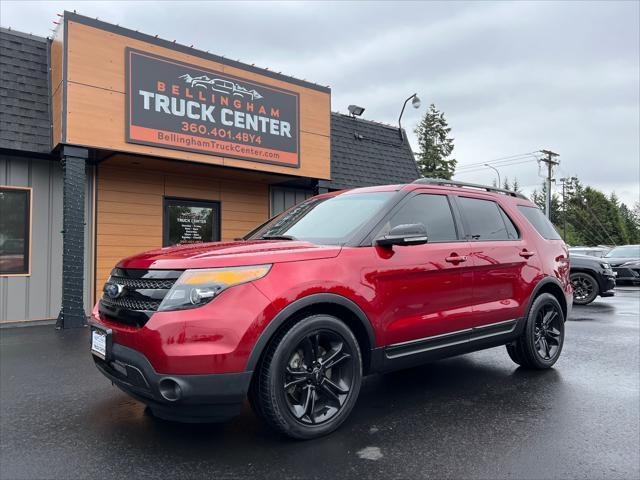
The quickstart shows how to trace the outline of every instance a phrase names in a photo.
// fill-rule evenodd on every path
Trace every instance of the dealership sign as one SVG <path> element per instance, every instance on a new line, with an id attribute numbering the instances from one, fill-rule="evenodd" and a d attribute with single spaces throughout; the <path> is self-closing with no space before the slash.
<path id="1" fill-rule="evenodd" d="M 299 98 L 297 93 L 247 80 L 218 71 L 187 64 L 133 49 L 127 48 L 125 53 L 127 106 L 126 137 L 127 142 L 195 152 L 295 167 L 299 167 Z"/>

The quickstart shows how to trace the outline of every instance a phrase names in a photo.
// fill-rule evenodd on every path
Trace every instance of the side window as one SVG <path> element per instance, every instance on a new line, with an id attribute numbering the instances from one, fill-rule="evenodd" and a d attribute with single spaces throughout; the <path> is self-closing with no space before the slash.
<path id="1" fill-rule="evenodd" d="M 466 197 L 458 197 L 466 224 L 468 238 L 481 241 L 486 240 L 508 240 L 517 239 L 519 235 L 515 226 L 508 216 L 503 211 L 495 201 Z"/>
<path id="2" fill-rule="evenodd" d="M 539 208 L 522 205 L 518 205 L 518 209 L 522 213 L 541 236 L 546 239 L 553 240 L 560 240 L 561 238 L 553 225 L 545 216 Z"/>
<path id="3" fill-rule="evenodd" d="M 30 254 L 31 248 L 30 244 L 31 230 L 31 189 L 20 187 L 0 187 L 0 275 L 28 275 L 30 271 Z"/>
<path id="4" fill-rule="evenodd" d="M 448 199 L 445 195 L 419 194 L 409 199 L 398 212 L 395 213 L 387 224 L 383 229 L 383 234 L 387 233 L 390 229 L 398 225 L 422 223 L 426 228 L 430 243 L 433 242 L 439 242 L 456 241 L 458 238 L 454 220 Z"/>
<path id="5" fill-rule="evenodd" d="M 506 226 L 509 239 L 518 239 L 519 235 L 518 231 L 514 223 L 502 208 L 499 205 L 498 208 L 502 216 L 504 222 Z"/>

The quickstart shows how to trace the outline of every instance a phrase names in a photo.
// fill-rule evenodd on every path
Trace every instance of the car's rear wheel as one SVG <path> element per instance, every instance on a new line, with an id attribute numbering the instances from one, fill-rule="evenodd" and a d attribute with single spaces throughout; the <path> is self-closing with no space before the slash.
<path id="1" fill-rule="evenodd" d="M 577 272 L 570 275 L 570 281 L 571 281 L 574 293 L 573 294 L 574 304 L 581 305 L 586 305 L 594 301 L 599 293 L 599 287 L 597 281 L 592 275 L 582 272 Z"/>
<path id="2" fill-rule="evenodd" d="M 297 322 L 289 329 L 280 333 L 270 344 L 258 369 L 250 392 L 251 402 L 257 415 L 261 417 L 272 427 L 289 436 L 300 439 L 311 439 L 330 433 L 342 424 L 354 406 L 360 389 L 362 377 L 362 360 L 357 340 L 347 326 L 337 318 L 327 315 L 314 315 Z"/>
<path id="3" fill-rule="evenodd" d="M 554 365 L 560 356 L 563 347 L 565 327 L 564 313 L 558 300 L 552 294 L 544 293 L 536 297 L 529 311 L 522 334 L 516 341 L 506 346 L 508 354 L 514 362 L 526 368 L 541 369 L 547 369 Z"/>

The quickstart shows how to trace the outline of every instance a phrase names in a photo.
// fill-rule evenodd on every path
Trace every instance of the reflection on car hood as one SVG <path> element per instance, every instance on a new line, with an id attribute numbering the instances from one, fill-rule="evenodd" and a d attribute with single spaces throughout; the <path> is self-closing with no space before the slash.
<path id="1" fill-rule="evenodd" d="M 599 267 L 603 263 L 608 263 L 605 259 L 586 255 L 570 253 L 569 257 L 570 259 L 570 264 L 572 267 L 579 266 L 588 266 Z"/>
<path id="2" fill-rule="evenodd" d="M 252 241 L 217 242 L 185 245 L 157 249 L 126 258 L 117 265 L 122 268 L 157 269 L 175 269 L 208 268 L 265 264 L 336 257 L 342 248 L 338 246 L 324 246 L 302 241 L 274 240 L 257 240 Z"/>
<path id="3" fill-rule="evenodd" d="M 620 266 L 627 263 L 631 263 L 636 264 L 640 263 L 640 259 L 631 257 L 623 258 L 604 257 L 603 260 L 613 266 Z"/>

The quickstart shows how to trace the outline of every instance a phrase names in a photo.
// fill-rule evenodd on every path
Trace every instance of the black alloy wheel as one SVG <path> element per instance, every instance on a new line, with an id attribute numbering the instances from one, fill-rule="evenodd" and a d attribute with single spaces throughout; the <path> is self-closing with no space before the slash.
<path id="1" fill-rule="evenodd" d="M 534 329 L 534 345 L 538 354 L 544 360 L 548 361 L 552 359 L 556 356 L 561 345 L 561 338 L 563 327 L 559 322 L 565 322 L 562 318 L 562 312 L 552 303 L 547 303 L 542 306 L 537 313 Z"/>
<path id="2" fill-rule="evenodd" d="M 320 424 L 329 420 L 337 414 L 344 405 L 352 386 L 354 374 L 351 364 L 353 354 L 343 338 L 338 333 L 328 330 L 321 330 L 308 333 L 291 353 L 284 374 L 283 386 L 290 411 L 301 422 L 307 424 Z"/>
<path id="3" fill-rule="evenodd" d="M 300 439 L 309 439 L 325 435 L 336 429 L 347 418 L 357 399 L 362 379 L 362 360 L 358 343 L 350 329 L 340 319 L 327 315 L 314 315 L 303 319 L 277 335 L 270 343 L 253 379 L 249 394 L 254 411 L 272 427 L 289 436 Z"/>
<path id="4" fill-rule="evenodd" d="M 560 356 L 564 342 L 565 322 L 564 313 L 559 302 L 551 293 L 541 293 L 533 302 L 529 310 L 523 330 L 519 338 L 506 346 L 508 354 L 514 362 L 526 368 L 541 369 L 547 369 L 554 365 Z"/>
<path id="5" fill-rule="evenodd" d="M 599 288 L 596 279 L 587 273 L 579 272 L 570 275 L 570 279 L 574 293 L 573 292 L 574 303 L 578 305 L 586 305 L 592 302 L 597 296 L 599 292 Z"/>

